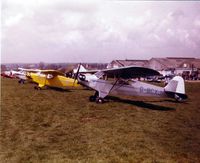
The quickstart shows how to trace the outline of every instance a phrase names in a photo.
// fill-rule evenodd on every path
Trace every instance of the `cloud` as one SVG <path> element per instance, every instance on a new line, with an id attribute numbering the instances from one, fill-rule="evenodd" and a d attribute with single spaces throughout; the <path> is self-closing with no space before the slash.
<path id="1" fill-rule="evenodd" d="M 17 16 L 9 17 L 5 22 L 5 26 L 12 26 L 19 23 L 20 21 L 24 16 L 23 15 L 19 13 L 20 14 L 15 15 Z"/>
<path id="2" fill-rule="evenodd" d="M 200 30 L 200 24 L 199 13 L 200 3 L 194 2 L 144 2 L 122 1 L 70 1 L 60 0 L 56 1 L 52 0 L 35 1 L 31 0 L 27 1 L 23 0 L 13 1 L 15 0 L 3 0 L 2 7 L 2 62 L 38 62 L 41 60 L 48 62 L 58 62 L 80 60 L 77 62 L 108 62 L 112 59 L 122 58 L 128 58 L 145 59 L 154 56 L 164 57 L 170 54 L 181 56 L 199 56 Z"/>
<path id="3" fill-rule="evenodd" d="M 194 25 L 195 27 L 200 28 L 200 16 L 198 19 L 197 17 L 194 21 Z"/>

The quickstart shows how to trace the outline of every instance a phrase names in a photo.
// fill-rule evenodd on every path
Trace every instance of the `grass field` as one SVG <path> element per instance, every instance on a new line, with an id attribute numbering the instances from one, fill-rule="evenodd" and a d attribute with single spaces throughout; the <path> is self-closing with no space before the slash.
<path id="1" fill-rule="evenodd" d="M 33 89 L 34 85 L 30 83 L 19 85 L 16 80 L 8 79 L 1 79 L 1 109 L 0 158 L 1 162 L 16 163 L 21 162 L 25 163 L 34 162 L 47 162 L 51 163 L 74 162 L 181 162 L 200 162 L 200 83 L 186 83 L 186 89 L 189 99 L 183 103 L 176 103 L 173 99 L 161 98 L 131 97 L 124 96 L 118 97 L 110 97 L 108 102 L 102 104 L 90 103 L 87 98 L 95 92 L 83 89 L 79 90 L 60 91 L 50 89 L 38 91 Z"/>

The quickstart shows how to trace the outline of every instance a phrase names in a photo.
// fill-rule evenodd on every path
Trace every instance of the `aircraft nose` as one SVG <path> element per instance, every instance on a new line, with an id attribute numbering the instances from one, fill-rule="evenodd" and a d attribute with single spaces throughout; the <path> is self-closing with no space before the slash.
<path id="1" fill-rule="evenodd" d="M 85 81 L 86 77 L 85 75 L 81 74 L 78 76 L 79 80 L 84 81 Z"/>

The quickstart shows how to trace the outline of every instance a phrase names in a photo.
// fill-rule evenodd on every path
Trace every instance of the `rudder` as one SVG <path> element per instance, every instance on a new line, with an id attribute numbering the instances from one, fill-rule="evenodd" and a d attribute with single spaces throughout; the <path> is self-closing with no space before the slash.
<path id="1" fill-rule="evenodd" d="M 174 98 L 179 101 L 181 101 L 185 99 L 187 99 L 187 95 L 185 93 L 185 86 L 184 79 L 180 76 L 175 76 L 165 87 L 164 89 L 166 94 L 170 97 Z"/>

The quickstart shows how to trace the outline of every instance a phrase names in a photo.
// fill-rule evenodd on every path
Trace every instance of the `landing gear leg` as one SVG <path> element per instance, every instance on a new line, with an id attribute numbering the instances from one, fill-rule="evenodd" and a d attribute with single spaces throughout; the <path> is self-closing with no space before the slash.
<path id="1" fill-rule="evenodd" d="M 95 93 L 95 94 L 89 97 L 89 101 L 91 102 L 95 102 L 97 98 L 99 93 L 98 92 L 97 90 Z"/>
<path id="2" fill-rule="evenodd" d="M 96 103 L 104 103 L 104 98 L 99 97 L 99 93 L 97 90 L 94 95 L 90 96 L 89 99 L 91 102 L 95 102 L 96 100 Z"/>

